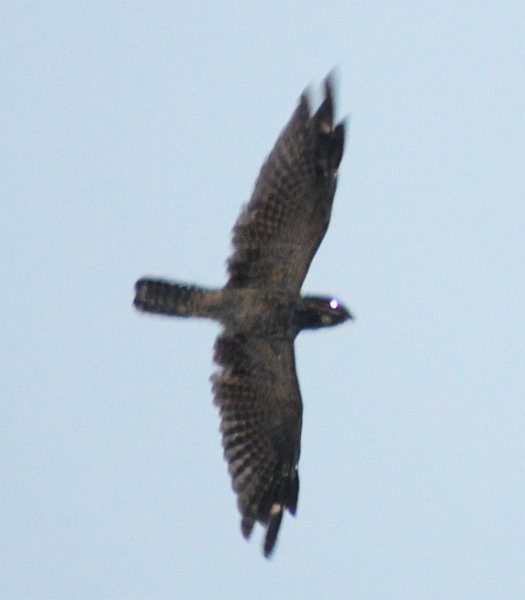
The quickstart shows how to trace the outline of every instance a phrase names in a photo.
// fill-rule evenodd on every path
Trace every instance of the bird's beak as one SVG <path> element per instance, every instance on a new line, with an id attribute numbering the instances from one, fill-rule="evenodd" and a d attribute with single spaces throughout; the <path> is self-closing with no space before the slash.
<path id="1" fill-rule="evenodd" d="M 345 307 L 346 319 L 348 320 L 355 321 L 355 318 L 354 314 L 347 309 Z"/>

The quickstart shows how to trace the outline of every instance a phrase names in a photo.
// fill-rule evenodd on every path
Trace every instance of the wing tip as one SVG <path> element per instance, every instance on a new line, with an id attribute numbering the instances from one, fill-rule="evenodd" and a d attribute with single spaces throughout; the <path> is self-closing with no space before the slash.
<path id="1" fill-rule="evenodd" d="M 253 530 L 254 525 L 256 520 L 252 518 L 244 515 L 241 521 L 241 531 L 244 538 L 247 539 L 249 538 Z"/>
<path id="2" fill-rule="evenodd" d="M 338 87 L 339 75 L 339 71 L 337 67 L 333 67 L 325 77 L 324 81 L 324 85 L 325 97 L 333 100 L 336 94 Z"/>
<path id="3" fill-rule="evenodd" d="M 271 508 L 266 530 L 263 546 L 263 554 L 265 558 L 270 558 L 274 551 L 284 511 L 284 506 L 280 503 L 274 503 Z M 251 536 L 255 523 L 255 518 L 244 516 L 241 521 L 241 531 L 244 538 L 247 539 Z"/>
<path id="4" fill-rule="evenodd" d="M 270 515 L 264 542 L 263 551 L 265 558 L 270 558 L 274 550 L 283 515 L 283 504 L 279 503 L 274 503 L 271 508 Z"/>
<path id="5" fill-rule="evenodd" d="M 338 74 L 334 67 L 326 76 L 323 83 L 324 91 L 324 98 L 312 119 L 316 126 L 322 133 L 329 134 L 334 131 L 334 122 L 335 100 L 337 89 Z"/>

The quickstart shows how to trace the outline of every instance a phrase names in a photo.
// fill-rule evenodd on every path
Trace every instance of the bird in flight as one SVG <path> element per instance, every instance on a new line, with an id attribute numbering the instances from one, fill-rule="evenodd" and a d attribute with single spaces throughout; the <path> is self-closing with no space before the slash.
<path id="1" fill-rule="evenodd" d="M 316 112 L 312 114 L 307 93 L 302 93 L 297 107 L 262 167 L 249 202 L 243 209 L 233 229 L 233 252 L 228 261 L 228 281 L 222 289 L 212 289 L 153 278 L 141 278 L 136 283 L 134 305 L 140 311 L 184 317 L 203 317 L 217 320 L 223 327 L 215 343 L 214 358 L 219 368 L 212 377 L 214 398 L 220 413 L 223 448 L 241 516 L 241 531 L 247 539 L 257 521 L 266 529 L 263 552 L 267 558 L 273 552 L 284 511 L 296 512 L 299 487 L 298 467 L 302 422 L 302 403 L 295 365 L 294 340 L 300 331 L 337 325 L 353 317 L 335 297 L 301 295 L 301 288 L 311 262 L 328 228 L 337 181 L 337 171 L 343 155 L 345 132 L 344 122 L 334 123 L 334 79 L 331 74 L 324 80 L 324 99 Z"/>

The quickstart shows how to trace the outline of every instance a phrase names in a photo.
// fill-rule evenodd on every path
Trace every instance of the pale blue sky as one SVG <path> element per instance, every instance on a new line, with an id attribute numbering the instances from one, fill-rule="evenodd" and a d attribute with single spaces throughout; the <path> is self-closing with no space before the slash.
<path id="1" fill-rule="evenodd" d="M 356 600 L 507 600 L 525 598 L 525 384 L 524 181 L 525 11 L 522 2 L 123 2 L 3 2 L 1 7 L 2 131 L 1 299 L 2 545 L 0 596 L 10 600 L 349 598 Z M 155 318 L 135 313 L 131 307 L 133 282 L 144 273 L 220 286 L 224 281 L 231 228 L 264 159 L 307 83 L 318 84 L 334 65 L 339 71 L 339 115 L 352 114 L 330 230 L 312 266 L 304 290 L 339 295 L 357 315 L 356 322 L 328 331 L 301 334 L 295 347 L 305 410 L 298 517 L 286 517 L 273 561 L 261 557 L 261 528 L 245 543 L 220 444 L 217 413 L 209 390 L 215 324 Z"/>

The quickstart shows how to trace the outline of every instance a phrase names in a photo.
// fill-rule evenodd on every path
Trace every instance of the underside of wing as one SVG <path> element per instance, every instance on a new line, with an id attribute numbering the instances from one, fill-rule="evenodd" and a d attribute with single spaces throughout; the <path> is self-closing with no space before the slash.
<path id="1" fill-rule="evenodd" d="M 251 199 L 242 212 L 233 230 L 234 251 L 228 262 L 229 280 L 229 287 L 255 287 L 278 286 L 294 292 L 299 291 L 313 257 L 324 236 L 329 223 L 333 199 L 336 187 L 336 176 L 344 148 L 344 123 L 334 124 L 333 80 L 329 75 L 324 84 L 325 98 L 315 115 L 311 114 L 306 93 L 302 95 L 298 106 L 261 169 Z"/>
<path id="2" fill-rule="evenodd" d="M 299 458 L 302 415 L 302 406 L 296 374 L 292 341 L 251 337 L 239 332 L 226 332 L 217 338 L 215 349 L 215 360 L 221 366 L 213 378 L 215 401 L 220 410 L 224 452 L 232 479 L 232 486 L 238 497 L 238 506 L 242 517 L 241 526 L 244 537 L 249 536 L 256 521 L 267 528 L 264 551 L 267 557 L 273 550 L 284 510 L 295 513 L 299 486 L 297 463 Z"/>

